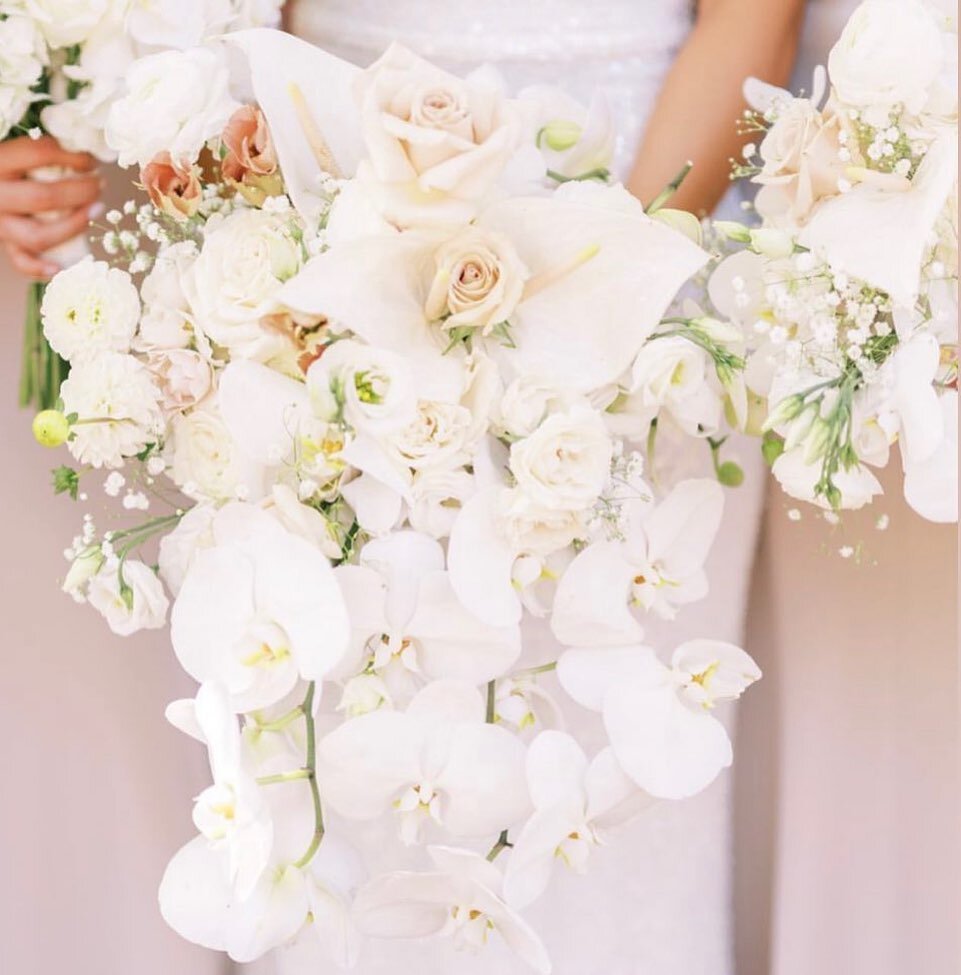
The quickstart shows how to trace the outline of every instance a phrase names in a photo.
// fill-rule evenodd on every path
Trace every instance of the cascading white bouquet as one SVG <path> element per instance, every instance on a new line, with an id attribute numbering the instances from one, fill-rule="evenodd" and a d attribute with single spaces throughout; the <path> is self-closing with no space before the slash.
<path id="1" fill-rule="evenodd" d="M 191 48 L 231 31 L 277 24 L 282 0 L 165 0 L 161 3 L 126 0 L 0 0 L 0 140 L 27 135 L 37 138 L 46 131 L 71 151 L 86 152 L 105 162 L 116 161 L 116 152 L 105 142 L 104 129 L 111 106 L 123 90 L 128 69 L 139 58 L 153 52 Z M 44 342 L 37 313 L 43 294 L 43 283 L 32 285 L 25 328 L 25 352 L 20 391 L 20 405 L 43 409 L 54 406 L 65 373 L 64 364 Z M 48 256 L 62 265 L 72 264 L 89 252 L 85 234 L 51 251 Z M 37 180 L 51 180 L 65 175 L 54 166 L 32 172 Z M 186 75 L 182 80 L 185 86 L 200 79 Z"/>
<path id="2" fill-rule="evenodd" d="M 127 208 L 138 229 L 120 230 L 121 212 L 103 244 L 132 268 L 88 259 L 54 278 L 42 303 L 46 338 L 72 364 L 59 409 L 37 416 L 40 440 L 66 444 L 79 467 L 60 467 L 56 486 L 77 495 L 91 471 L 106 471 L 105 490 L 136 512 L 179 490 L 167 513 L 102 533 L 89 515 L 71 550 L 65 588 L 100 611 L 117 634 L 167 622 L 178 661 L 201 686 L 195 698 L 170 705 L 169 720 L 208 747 L 213 783 L 195 801 L 196 836 L 170 862 L 160 890 L 163 916 L 182 936 L 246 962 L 277 948 L 292 972 L 355 962 L 363 937 L 449 937 L 476 949 L 496 935 L 541 973 L 551 970 L 545 947 L 518 912 L 544 892 L 556 862 L 581 870 L 606 831 L 660 799 L 680 799 L 704 789 L 731 760 L 731 743 L 712 706 L 738 697 L 761 673 L 742 649 L 710 639 L 689 640 L 662 657 L 644 643 L 643 617 L 670 618 L 708 591 L 703 565 L 722 516 L 723 487 L 741 472 L 717 458 L 725 410 L 744 416 L 739 330 L 689 309 L 665 317 L 681 286 L 707 262 L 693 217 L 640 203 L 607 176 L 612 134 L 600 101 L 588 112 L 541 88 L 509 98 L 492 72 L 457 79 L 396 46 L 364 72 L 277 31 L 233 34 L 245 68 L 233 73 L 206 48 L 149 56 L 133 66 L 106 123 L 106 140 L 124 164 L 137 164 L 151 204 Z M 652 441 L 673 431 L 710 449 L 718 476 L 672 479 L 651 464 Z M 595 712 L 609 744 L 586 756 L 575 716 Z M 156 567 L 147 542 L 160 537 Z"/>
<path id="3" fill-rule="evenodd" d="M 924 0 L 868 0 L 855 11 L 829 56 L 830 91 L 820 68 L 809 97 L 798 97 L 752 80 L 745 90 L 756 111 L 747 115 L 747 127 L 764 136 L 759 146 L 749 145 L 739 172 L 761 186 L 755 201 L 762 227 L 720 224 L 719 231 L 749 246 L 720 264 L 709 290 L 718 310 L 743 327 L 750 349 L 744 378 L 757 403 L 767 401 L 765 449 L 779 483 L 789 495 L 835 510 L 863 507 L 882 491 L 871 467 L 886 467 L 893 443 L 900 449 L 906 501 L 923 517 L 936 521 L 957 521 L 958 406 L 957 25 L 955 16 Z"/>

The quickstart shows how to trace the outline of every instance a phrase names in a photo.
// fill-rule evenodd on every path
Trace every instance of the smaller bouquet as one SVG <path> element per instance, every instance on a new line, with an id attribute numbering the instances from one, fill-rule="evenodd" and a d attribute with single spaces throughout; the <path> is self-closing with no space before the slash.
<path id="1" fill-rule="evenodd" d="M 35 139 L 45 132 L 53 135 L 68 150 L 89 153 L 104 162 L 114 162 L 116 154 L 105 141 L 105 126 L 112 103 L 124 93 L 126 73 L 139 57 L 166 49 L 188 49 L 232 30 L 277 24 L 281 0 L 167 0 L 156 5 L 123 0 L 0 0 L 0 140 L 27 135 Z M 46 409 L 54 406 L 68 366 L 44 341 L 39 314 L 45 284 L 33 283 L 28 300 L 20 391 L 20 405 Z M 47 256 L 64 267 L 74 263 L 89 253 L 86 237 L 82 235 L 48 252 Z M 53 166 L 32 171 L 32 178 L 47 181 L 61 178 L 67 174 Z"/>
<path id="2" fill-rule="evenodd" d="M 746 114 L 745 127 L 764 135 L 759 145 L 748 145 L 735 173 L 761 186 L 755 202 L 763 224 L 754 230 L 736 223 L 717 223 L 720 234 L 747 246 L 722 262 L 709 283 L 715 306 L 743 329 L 750 345 L 744 379 L 763 415 L 755 424 L 764 434 L 763 450 L 785 492 L 831 510 L 860 508 L 883 490 L 871 468 L 887 466 L 891 447 L 897 442 L 903 463 L 905 500 L 924 518 L 944 522 L 957 521 L 958 282 L 956 22 L 924 0 L 868 0 L 855 11 L 829 57 L 830 92 L 823 67 L 816 72 L 811 95 L 801 98 L 751 79 L 745 93 L 754 110 Z"/>

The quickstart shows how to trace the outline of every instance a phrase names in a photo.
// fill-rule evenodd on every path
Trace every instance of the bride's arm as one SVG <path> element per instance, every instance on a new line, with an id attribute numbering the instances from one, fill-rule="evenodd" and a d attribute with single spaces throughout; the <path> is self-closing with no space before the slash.
<path id="1" fill-rule="evenodd" d="M 695 25 L 669 73 L 653 111 L 628 184 L 630 189 L 647 203 L 676 175 L 686 159 L 696 164 L 669 205 L 701 213 L 710 212 L 729 186 L 729 158 L 738 156 L 746 139 L 737 135 L 735 123 L 745 108 L 741 92 L 743 80 L 752 75 L 781 86 L 787 82 L 792 68 L 803 15 L 804 0 L 699 0 Z"/>

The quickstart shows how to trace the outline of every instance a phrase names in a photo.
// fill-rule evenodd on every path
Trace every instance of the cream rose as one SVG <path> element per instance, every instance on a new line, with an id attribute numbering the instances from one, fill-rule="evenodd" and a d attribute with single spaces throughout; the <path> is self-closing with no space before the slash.
<path id="1" fill-rule="evenodd" d="M 460 405 L 434 401 L 420 400 L 417 405 L 414 420 L 403 428 L 393 440 L 393 444 L 405 465 L 416 470 L 432 467 L 447 467 L 460 465 L 467 460 L 467 448 L 472 425 L 472 417 L 469 410 Z"/>
<path id="2" fill-rule="evenodd" d="M 830 78 L 839 98 L 848 105 L 886 108 L 902 103 L 912 113 L 921 110 L 941 69 L 943 58 L 941 32 L 929 7 L 920 0 L 866 0 L 853 13 L 829 56 L 828 67 Z"/>
<path id="3" fill-rule="evenodd" d="M 513 444 L 510 451 L 510 468 L 516 480 L 518 489 L 535 505 L 548 512 L 572 511 L 579 512 L 592 506 L 600 495 L 609 476 L 613 449 L 612 442 L 602 419 L 594 410 L 585 405 L 575 405 L 565 412 L 552 414 L 528 437 Z"/>
<path id="4" fill-rule="evenodd" d="M 465 81 L 443 71 L 395 44 L 363 74 L 359 88 L 364 136 L 370 159 L 358 175 L 377 186 L 382 209 L 389 220 L 400 225 L 461 222 L 473 216 L 478 201 L 489 191 L 517 147 L 520 127 L 518 110 L 497 87 L 482 80 Z"/>
<path id="5" fill-rule="evenodd" d="M 426 316 L 433 321 L 443 320 L 444 330 L 464 328 L 478 329 L 486 337 L 496 325 L 507 322 L 523 295 L 524 283 L 530 275 L 510 241 L 502 235 L 471 226 L 441 246 L 434 255 L 436 272 L 430 287 L 425 307 Z"/>
<path id="6" fill-rule="evenodd" d="M 208 229 L 200 254 L 184 277 L 183 286 L 197 327 L 213 342 L 227 349 L 232 356 L 265 360 L 287 347 L 284 337 L 275 331 L 264 327 L 261 319 L 277 309 L 276 296 L 283 283 L 295 275 L 302 265 L 303 255 L 293 215 L 243 209 L 235 211 Z"/>
<path id="7" fill-rule="evenodd" d="M 791 227 L 804 224 L 819 199 L 838 194 L 838 181 L 844 172 L 844 164 L 838 154 L 841 147 L 839 139 L 840 123 L 834 111 L 821 112 L 807 99 L 795 98 L 785 104 L 758 149 L 763 162 L 762 170 L 753 180 L 762 186 L 756 197 L 756 208 L 770 225 Z"/>

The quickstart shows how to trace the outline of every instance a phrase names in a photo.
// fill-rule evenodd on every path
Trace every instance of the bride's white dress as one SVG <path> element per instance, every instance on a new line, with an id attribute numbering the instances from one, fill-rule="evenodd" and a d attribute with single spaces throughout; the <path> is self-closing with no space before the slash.
<path id="1" fill-rule="evenodd" d="M 486 62 L 495 63 L 514 91 L 528 84 L 556 84 L 585 101 L 596 86 L 603 86 L 616 114 L 620 136 L 615 169 L 624 176 L 661 83 L 691 25 L 691 0 L 473 0 L 299 0 L 293 11 L 293 30 L 301 36 L 362 66 L 371 62 L 393 39 L 461 75 Z M 525 914 L 546 942 L 557 975 L 730 975 L 733 971 L 731 925 L 729 777 L 725 776 L 694 800 L 658 806 L 620 832 L 592 858 L 586 877 L 559 870 L 549 891 Z M 745 485 L 728 493 L 727 520 L 709 566 L 712 594 L 669 626 L 648 626 L 650 642 L 667 653 L 684 638 L 708 635 L 737 642 L 740 638 L 764 473 L 756 462 L 756 445 L 731 451 L 748 472 Z M 416 944 L 389 942 L 373 943 L 360 962 L 359 975 L 475 975 L 519 975 L 528 970 L 494 940 L 478 957 L 455 951 L 446 943 Z M 697 467 L 707 456 L 702 457 L 677 459 L 686 467 Z"/>

